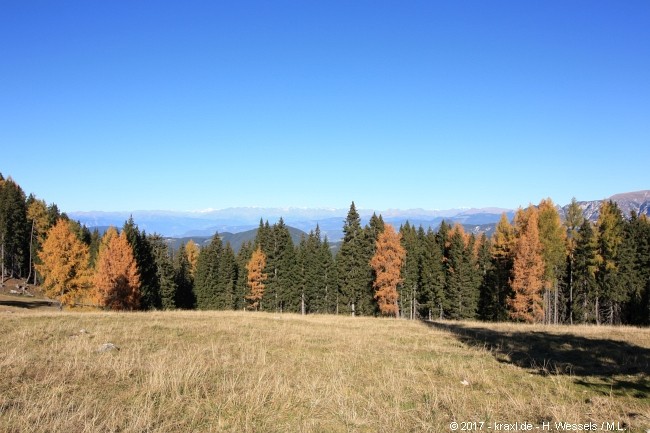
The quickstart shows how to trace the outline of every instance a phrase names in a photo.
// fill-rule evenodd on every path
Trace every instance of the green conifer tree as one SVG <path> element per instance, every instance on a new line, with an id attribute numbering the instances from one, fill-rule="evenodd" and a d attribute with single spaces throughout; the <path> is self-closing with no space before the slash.
<path id="1" fill-rule="evenodd" d="M 359 301 L 368 290 L 368 273 L 369 261 L 365 260 L 366 239 L 361 224 L 359 215 L 353 201 L 343 227 L 344 237 L 336 258 L 339 296 L 335 313 L 347 313 L 353 315 L 359 314 Z"/>
<path id="2" fill-rule="evenodd" d="M 443 306 L 445 302 L 444 296 L 445 280 L 445 274 L 443 264 L 443 249 L 436 239 L 436 234 L 430 227 L 426 234 L 421 226 L 418 232 L 418 236 L 421 247 L 420 263 L 419 270 L 419 283 L 420 289 L 419 294 L 420 316 L 427 317 L 430 321 L 434 318 L 443 318 Z"/>

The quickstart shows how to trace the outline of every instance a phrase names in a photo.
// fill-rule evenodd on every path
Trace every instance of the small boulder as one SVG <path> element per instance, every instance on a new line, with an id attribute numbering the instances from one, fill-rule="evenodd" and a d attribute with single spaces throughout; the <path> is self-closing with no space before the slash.
<path id="1" fill-rule="evenodd" d="M 120 349 L 119 347 L 112 343 L 104 343 L 99 347 L 97 351 L 100 353 L 102 353 L 112 351 L 119 351 Z"/>

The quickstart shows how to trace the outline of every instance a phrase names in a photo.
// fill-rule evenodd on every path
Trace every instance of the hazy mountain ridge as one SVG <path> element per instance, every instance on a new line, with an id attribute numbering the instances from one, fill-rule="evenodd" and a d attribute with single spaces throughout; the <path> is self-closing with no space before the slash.
<path id="1" fill-rule="evenodd" d="M 318 225 L 323 236 L 327 236 L 331 242 L 338 242 L 342 237 L 342 227 L 349 209 L 330 209 L 241 207 L 216 210 L 210 210 L 190 212 L 171 211 L 95 212 L 69 212 L 69 216 L 90 228 L 109 226 L 121 227 L 131 215 L 140 228 L 148 233 L 158 233 L 169 238 L 198 238 L 209 239 L 218 231 L 223 238 L 246 232 L 254 233 L 262 219 L 272 224 L 282 218 L 287 225 L 302 232 L 307 233 Z M 442 210 L 410 209 L 404 210 L 392 209 L 381 211 L 358 209 L 363 225 L 367 223 L 373 213 L 380 214 L 386 222 L 398 227 L 408 221 L 412 225 L 436 229 L 443 220 L 451 224 L 460 223 L 469 231 L 475 233 L 485 232 L 489 235 L 504 212 L 511 220 L 516 211 L 511 209 L 493 208 L 467 208 Z M 650 212 L 650 189 L 636 192 L 616 194 L 607 199 L 615 201 L 627 218 L 632 210 L 642 215 Z M 598 217 L 598 211 L 603 199 L 578 202 L 586 218 L 595 221 Z M 561 216 L 565 215 L 568 205 L 558 206 Z"/>

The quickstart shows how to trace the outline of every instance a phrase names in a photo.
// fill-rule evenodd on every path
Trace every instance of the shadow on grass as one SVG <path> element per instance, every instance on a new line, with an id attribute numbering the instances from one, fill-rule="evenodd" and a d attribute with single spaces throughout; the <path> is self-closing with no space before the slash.
<path id="1" fill-rule="evenodd" d="M 571 334 L 557 334 L 541 331 L 503 331 L 480 327 L 474 327 L 452 322 L 425 322 L 431 327 L 451 332 L 462 342 L 471 346 L 485 348 L 493 354 L 498 361 L 537 371 L 540 374 L 562 374 L 581 377 L 576 383 L 604 393 L 629 393 L 638 398 L 650 398 L 650 349 L 617 340 L 588 338 Z"/>
<path id="2" fill-rule="evenodd" d="M 58 307 L 58 303 L 56 302 L 44 300 L 30 300 L 26 299 L 14 300 L 3 298 L 0 301 L 0 306 L 14 307 L 21 308 L 30 309 L 34 309 L 48 307 Z"/>

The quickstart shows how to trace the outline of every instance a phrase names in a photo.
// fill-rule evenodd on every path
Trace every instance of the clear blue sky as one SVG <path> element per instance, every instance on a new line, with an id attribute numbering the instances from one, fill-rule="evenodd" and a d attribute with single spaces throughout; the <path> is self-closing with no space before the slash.
<path id="1" fill-rule="evenodd" d="M 67 211 L 159 209 L 192 210 L 246 206 L 348 207 L 353 199 L 359 207 L 382 210 L 390 208 L 516 207 L 548 197 L 564 205 L 574 196 L 581 200 L 601 199 L 616 193 L 650 188 L 650 1 L 356 1 L 61 1 L 0 2 L 0 172 L 13 178 L 27 190 Z"/>

